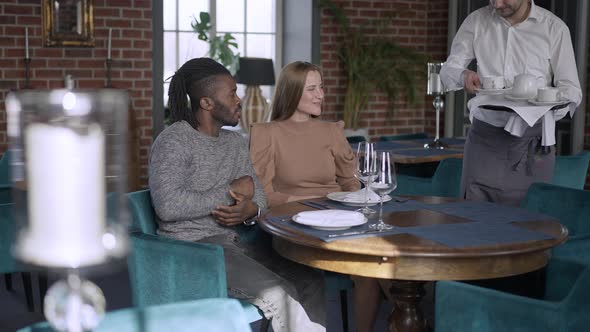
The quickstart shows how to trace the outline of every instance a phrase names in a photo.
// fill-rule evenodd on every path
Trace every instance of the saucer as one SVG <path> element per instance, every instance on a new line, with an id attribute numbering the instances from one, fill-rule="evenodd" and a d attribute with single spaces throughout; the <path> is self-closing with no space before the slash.
<path id="1" fill-rule="evenodd" d="M 504 95 L 504 99 L 505 98 L 512 101 L 527 101 L 531 99 L 535 99 L 536 98 L 526 97 L 521 97 L 510 95 Z"/>
<path id="2" fill-rule="evenodd" d="M 499 95 L 504 94 L 512 89 L 510 88 L 492 89 L 478 88 L 480 89 L 476 89 L 476 93 L 486 95 Z"/>
<path id="3" fill-rule="evenodd" d="M 570 102 L 569 101 L 569 100 L 562 98 L 556 101 L 540 101 L 536 99 L 538 98 L 530 98 L 532 99 L 528 99 L 528 102 L 534 105 L 541 106 L 549 106 L 562 104 Z"/>
<path id="4" fill-rule="evenodd" d="M 339 202 L 345 205 L 356 207 L 364 207 L 365 203 L 364 199 L 352 200 L 348 199 L 347 196 L 351 192 L 334 192 L 327 194 L 327 198 L 334 201 Z M 369 198 L 367 206 L 373 206 L 380 203 L 380 199 L 371 199 Z M 389 201 L 393 198 L 388 195 L 383 195 L 383 204 Z"/>

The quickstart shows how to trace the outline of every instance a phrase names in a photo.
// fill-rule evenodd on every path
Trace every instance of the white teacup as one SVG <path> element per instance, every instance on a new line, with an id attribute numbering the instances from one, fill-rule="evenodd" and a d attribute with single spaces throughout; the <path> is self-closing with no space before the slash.
<path id="1" fill-rule="evenodd" d="M 483 89 L 502 89 L 505 87 L 504 78 L 503 76 L 483 76 L 481 80 L 482 85 Z"/>
<path id="2" fill-rule="evenodd" d="M 537 101 L 544 102 L 555 102 L 560 100 L 562 95 L 560 90 L 557 88 L 549 87 L 545 87 L 543 88 L 539 88 L 537 91 Z"/>
<path id="3" fill-rule="evenodd" d="M 522 98 L 535 98 L 537 91 L 537 81 L 536 77 L 530 74 L 520 74 L 515 76 L 511 94 L 513 97 Z"/>

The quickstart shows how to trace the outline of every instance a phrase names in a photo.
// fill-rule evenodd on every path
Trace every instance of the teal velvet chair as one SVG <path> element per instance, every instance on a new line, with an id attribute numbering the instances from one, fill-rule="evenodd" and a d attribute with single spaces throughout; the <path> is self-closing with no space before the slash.
<path id="1" fill-rule="evenodd" d="M 187 332 L 197 331 L 220 332 L 250 332 L 251 330 L 243 310 L 239 302 L 233 299 L 204 299 L 191 301 L 149 306 L 140 308 L 131 308 L 108 312 L 93 332 L 117 332 L 121 331 L 130 332 Z M 45 321 L 19 330 L 18 332 L 49 332 L 53 331 Z"/>
<path id="2" fill-rule="evenodd" d="M 441 281 L 436 284 L 436 331 L 586 331 L 590 323 L 590 289 L 587 285 L 590 281 L 590 192 L 543 183 L 535 183 L 530 187 L 522 207 L 556 217 L 570 230 L 570 237 L 566 243 L 552 250 L 552 257 L 545 271 L 546 278 L 543 298 L 533 299 L 495 290 L 457 282 Z"/>
<path id="3" fill-rule="evenodd" d="M 590 266 L 579 262 L 562 259 L 552 259 L 547 266 L 545 296 L 540 299 L 534 299 L 459 282 L 447 281 L 437 282 L 436 289 L 435 312 L 435 331 L 439 332 L 472 331 L 489 332 L 494 331 L 529 331 L 533 332 L 546 331 L 587 331 L 590 324 L 590 286 Z"/>
<path id="4" fill-rule="evenodd" d="M 569 238 L 565 244 L 553 249 L 552 253 L 552 257 L 557 258 L 566 259 L 571 261 L 575 261 L 590 265 L 590 234 L 585 235 L 580 235 Z"/>
<path id="5" fill-rule="evenodd" d="M 0 272 L 6 274 L 4 279 L 9 278 L 6 282 L 7 287 L 10 287 L 11 280 L 8 276 L 13 272 L 17 272 L 17 265 L 12 255 L 11 251 L 15 236 L 15 226 L 12 217 L 12 204 L 2 204 L 0 207 Z"/>
<path id="6" fill-rule="evenodd" d="M 11 192 L 12 185 L 12 181 L 10 175 L 10 156 L 9 149 L 2 154 L 2 156 L 0 159 L 0 204 L 12 203 Z"/>
<path id="7" fill-rule="evenodd" d="M 174 240 L 154 235 L 139 233 L 131 234 L 132 251 L 128 259 L 129 274 L 134 304 L 141 307 L 158 304 L 207 298 L 227 298 L 227 290 L 223 248 L 215 245 Z"/>
<path id="8" fill-rule="evenodd" d="M 560 222 L 568 228 L 570 239 L 576 236 L 590 234 L 590 191 L 563 187 L 556 185 L 544 183 L 534 183 L 529 188 L 526 196 L 521 205 L 524 208 L 552 216 L 560 220 Z"/>
<path id="9" fill-rule="evenodd" d="M 562 156 L 556 156 L 554 174 L 551 183 L 562 186 L 579 189 L 583 189 L 585 184 L 586 178 L 588 173 L 588 169 L 590 161 L 590 151 L 585 151 L 576 155 Z"/>
<path id="10" fill-rule="evenodd" d="M 397 187 L 394 193 L 401 195 L 437 196 L 450 197 L 460 197 L 460 186 L 463 160 L 458 158 L 448 158 L 442 160 L 431 178 L 425 178 L 402 174 L 397 174 Z"/>
<path id="11" fill-rule="evenodd" d="M 155 212 L 152 205 L 151 198 L 149 189 L 127 193 L 132 219 L 131 232 L 137 232 L 152 236 L 142 238 L 137 235 L 133 235 L 135 245 L 146 250 L 159 250 L 163 243 L 176 243 L 185 244 L 186 242 L 163 238 L 156 235 L 157 224 Z M 168 272 L 157 278 L 170 278 L 166 284 L 172 288 L 166 293 L 161 293 L 159 298 L 151 294 L 147 294 L 138 287 L 132 286 L 134 300 L 136 297 L 138 303 L 158 303 L 158 298 L 161 304 L 166 301 L 179 300 L 184 300 L 188 294 L 195 294 L 189 289 L 186 290 L 187 294 L 183 295 L 183 290 L 175 288 L 174 284 L 181 284 L 186 281 L 186 278 L 192 278 L 192 274 L 186 274 L 176 273 L 171 269 L 175 268 L 173 263 L 167 264 L 167 260 L 163 257 L 153 259 L 162 259 L 160 262 Z M 216 266 L 223 266 L 224 285 L 225 283 L 225 266 L 222 247 L 217 245 L 191 243 L 193 250 L 193 255 L 200 255 L 211 251 L 211 247 L 217 248 L 221 253 L 216 259 L 212 259 L 212 254 L 208 253 L 210 262 L 215 262 Z M 148 263 L 148 256 L 142 254 L 145 260 L 138 259 L 139 256 L 132 256 L 130 263 L 131 284 L 140 283 L 138 278 L 146 277 L 141 273 L 134 273 L 133 271 L 145 270 L 147 274 L 152 268 Z M 252 322 L 262 319 L 261 331 L 266 331 L 270 322 L 265 319 L 262 313 L 253 305 L 246 301 L 241 301 L 243 307 L 245 311 L 247 319 Z M 146 283 L 157 282 L 157 279 L 150 279 L 148 275 L 145 280 Z M 227 290 L 224 292 L 217 292 L 219 297 L 223 297 L 227 296 Z M 194 265 L 194 273 L 198 273 L 200 265 Z M 134 267 L 131 265 L 142 263 L 147 263 L 140 266 Z M 155 247 L 150 249 L 150 242 Z M 184 246 L 185 251 L 188 247 Z"/>
<path id="12" fill-rule="evenodd" d="M 4 274 L 5 284 L 7 290 L 12 291 L 12 273 L 20 272 L 22 280 L 25 296 L 27 309 L 33 313 L 35 307 L 34 302 L 31 268 L 23 266 L 13 258 L 12 249 L 16 236 L 16 227 L 12 212 L 13 206 L 12 202 L 7 204 L 0 204 L 0 274 Z M 43 298 L 47 289 L 47 273 L 44 271 L 39 271 L 39 280 L 40 298 Z"/>
<path id="13" fill-rule="evenodd" d="M 381 136 L 378 141 L 385 141 L 402 140 L 423 139 L 428 138 L 428 136 L 424 133 L 413 133 L 409 134 L 403 134 L 393 135 Z"/>

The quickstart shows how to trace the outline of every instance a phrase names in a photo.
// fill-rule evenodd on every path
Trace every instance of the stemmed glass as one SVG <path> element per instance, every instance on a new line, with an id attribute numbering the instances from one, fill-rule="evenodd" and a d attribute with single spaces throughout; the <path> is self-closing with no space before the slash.
<path id="1" fill-rule="evenodd" d="M 381 231 L 382 230 L 388 230 L 393 228 L 393 226 L 383 222 L 383 199 L 385 195 L 391 193 L 397 187 L 397 183 L 394 165 L 391 162 L 389 152 L 379 152 L 377 160 L 377 170 L 376 177 L 370 188 L 380 196 L 380 201 L 379 218 L 378 223 L 372 224 L 368 227 Z"/>
<path id="2" fill-rule="evenodd" d="M 357 166 L 355 176 L 365 185 L 364 200 L 364 207 L 357 210 L 367 216 L 375 214 L 376 211 L 368 207 L 368 191 L 371 186 L 372 181 L 375 177 L 377 171 L 376 160 L 376 153 L 373 143 L 364 142 L 360 142 L 357 148 L 356 154 Z"/>

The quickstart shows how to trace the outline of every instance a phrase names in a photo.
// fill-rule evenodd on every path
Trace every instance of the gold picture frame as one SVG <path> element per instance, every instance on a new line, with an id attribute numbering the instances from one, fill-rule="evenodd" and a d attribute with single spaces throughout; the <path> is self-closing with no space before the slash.
<path id="1" fill-rule="evenodd" d="M 43 20 L 43 44 L 47 47 L 95 47 L 93 13 L 93 0 L 42 0 Z"/>

